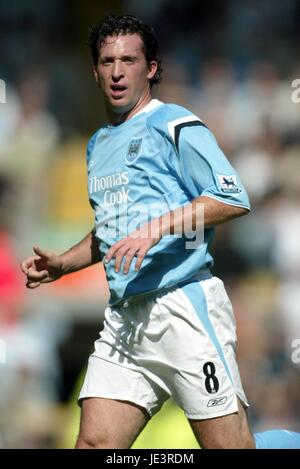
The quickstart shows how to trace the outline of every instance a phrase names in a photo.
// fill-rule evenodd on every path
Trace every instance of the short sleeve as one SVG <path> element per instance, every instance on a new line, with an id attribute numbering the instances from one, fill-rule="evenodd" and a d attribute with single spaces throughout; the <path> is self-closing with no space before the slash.
<path id="1" fill-rule="evenodd" d="M 193 199 L 201 195 L 211 197 L 219 200 L 230 205 L 238 206 L 250 209 L 250 203 L 245 189 L 238 175 L 218 145 L 216 140 L 210 130 L 199 121 L 199 125 L 181 127 L 176 143 L 179 157 L 179 166 L 183 184 L 189 192 Z"/>

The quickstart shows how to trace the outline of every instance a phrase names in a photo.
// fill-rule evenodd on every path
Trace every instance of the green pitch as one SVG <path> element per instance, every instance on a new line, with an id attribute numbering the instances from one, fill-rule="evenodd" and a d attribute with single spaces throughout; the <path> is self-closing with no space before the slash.
<path id="1" fill-rule="evenodd" d="M 163 407 L 160 412 L 151 419 L 134 444 L 132 448 L 135 449 L 187 449 L 199 449 L 199 446 L 188 423 L 183 413 L 172 400 L 169 400 Z"/>

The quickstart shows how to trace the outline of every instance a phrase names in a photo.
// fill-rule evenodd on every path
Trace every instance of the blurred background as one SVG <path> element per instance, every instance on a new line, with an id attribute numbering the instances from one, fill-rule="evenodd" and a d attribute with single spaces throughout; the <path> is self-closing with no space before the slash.
<path id="1" fill-rule="evenodd" d="M 104 107 L 91 73 L 91 58 L 86 42 L 90 25 L 101 20 L 107 13 L 134 14 L 155 27 L 160 42 L 164 71 L 163 82 L 154 95 L 165 102 L 175 102 L 191 109 L 212 129 L 224 151 L 241 176 L 252 202 L 252 214 L 218 228 L 212 251 L 215 258 L 214 273 L 224 280 L 236 314 L 239 340 L 238 354 L 242 379 L 250 404 L 250 419 L 253 430 L 282 427 L 300 431 L 300 365 L 291 357 L 300 335 L 300 105 L 292 102 L 292 81 L 300 76 L 300 0 L 175 0 L 86 0 L 0 0 L 0 41 L 1 47 L 0 78 L 6 82 L 6 104 L 0 104 L 0 338 L 2 354 L 0 358 L 0 448 L 65 448 L 73 446 L 78 428 L 79 410 L 76 405 L 76 398 L 90 351 L 101 327 L 108 294 L 102 266 L 96 266 L 34 291 L 27 291 L 19 267 L 20 261 L 32 254 L 32 245 L 36 244 L 59 253 L 80 240 L 93 227 L 93 216 L 87 200 L 85 161 L 85 149 L 89 137 L 105 120 Z M 197 446 L 180 410 L 170 401 L 137 441 L 136 447 L 169 448 L 192 448 Z"/>

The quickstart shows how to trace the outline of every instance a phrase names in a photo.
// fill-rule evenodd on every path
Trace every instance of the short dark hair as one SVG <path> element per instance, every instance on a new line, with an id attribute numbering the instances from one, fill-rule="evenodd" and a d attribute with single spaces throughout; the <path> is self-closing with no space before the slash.
<path id="1" fill-rule="evenodd" d="M 139 34 L 143 42 L 144 48 L 144 52 L 146 60 L 149 66 L 151 61 L 156 61 L 158 66 L 157 70 L 154 76 L 150 81 L 150 86 L 157 84 L 161 81 L 162 70 L 161 61 L 158 56 L 158 42 L 154 32 L 153 28 L 145 24 L 135 16 L 127 15 L 109 15 L 100 23 L 93 25 L 90 30 L 88 43 L 91 49 L 94 65 L 98 65 L 99 54 L 99 50 L 105 41 L 106 37 L 124 34 Z"/>

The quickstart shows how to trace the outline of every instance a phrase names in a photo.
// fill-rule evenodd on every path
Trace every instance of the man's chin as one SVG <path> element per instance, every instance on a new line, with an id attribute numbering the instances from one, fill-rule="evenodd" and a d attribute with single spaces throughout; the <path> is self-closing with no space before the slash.
<path id="1" fill-rule="evenodd" d="M 135 104 L 131 101 L 130 103 L 129 100 L 124 97 L 117 99 L 109 97 L 106 101 L 106 105 L 108 113 L 110 114 L 110 113 L 117 116 L 122 116 L 122 119 L 131 114 L 135 110 L 138 105 L 139 101 L 138 100 Z"/>
<path id="2" fill-rule="evenodd" d="M 107 103 L 110 110 L 114 113 L 118 114 L 122 114 L 126 113 L 130 111 L 131 107 L 126 101 L 124 98 L 119 98 L 121 99 L 115 99 L 111 100 Z"/>

